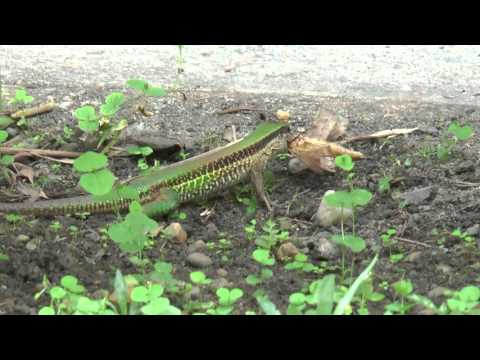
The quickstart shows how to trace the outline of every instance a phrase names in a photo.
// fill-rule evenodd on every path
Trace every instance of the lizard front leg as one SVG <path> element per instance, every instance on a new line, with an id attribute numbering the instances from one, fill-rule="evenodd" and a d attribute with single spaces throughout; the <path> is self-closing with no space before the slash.
<path id="1" fill-rule="evenodd" d="M 258 163 L 251 169 L 250 173 L 250 177 L 256 192 L 258 198 L 264 203 L 270 213 L 273 209 L 264 188 L 264 180 L 263 173 L 265 169 L 266 164 L 267 163 L 263 161 Z"/>

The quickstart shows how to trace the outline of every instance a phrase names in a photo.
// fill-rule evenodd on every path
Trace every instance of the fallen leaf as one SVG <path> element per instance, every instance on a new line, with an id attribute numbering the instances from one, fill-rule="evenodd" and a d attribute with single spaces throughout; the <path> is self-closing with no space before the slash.
<path id="1" fill-rule="evenodd" d="M 16 162 L 12 164 L 14 165 L 13 166 L 16 171 L 16 175 L 19 176 L 27 178 L 32 185 L 33 185 L 35 172 L 34 169 L 27 165 L 20 163 Z"/>
<path id="2" fill-rule="evenodd" d="M 317 173 L 320 173 L 324 171 L 335 172 L 334 158 L 339 155 L 350 155 L 354 161 L 365 157 L 361 152 L 348 149 L 335 143 L 320 139 L 317 139 L 301 135 L 295 137 L 288 140 L 288 148 L 290 152 L 296 156 L 308 166 L 308 168 Z"/>
<path id="3" fill-rule="evenodd" d="M 326 110 L 321 110 L 316 116 L 312 128 L 307 132 L 306 136 L 313 138 L 317 138 L 325 140 L 332 141 L 336 140 L 344 134 L 348 125 L 348 120 L 340 116 L 338 116 Z"/>
<path id="4" fill-rule="evenodd" d="M 24 195 L 25 195 L 29 197 L 28 201 L 34 202 L 35 201 L 39 199 L 39 198 L 48 199 L 46 195 L 41 189 L 37 189 L 29 185 L 24 184 L 20 183 L 17 183 L 17 190 Z"/>

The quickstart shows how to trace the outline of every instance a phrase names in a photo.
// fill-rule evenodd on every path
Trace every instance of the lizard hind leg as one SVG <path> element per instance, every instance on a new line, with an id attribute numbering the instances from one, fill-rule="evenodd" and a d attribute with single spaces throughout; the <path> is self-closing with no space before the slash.
<path id="1" fill-rule="evenodd" d="M 178 193 L 171 189 L 162 189 L 157 197 L 153 200 L 142 205 L 143 211 L 147 216 L 152 217 L 166 214 L 172 210 L 178 207 L 180 203 Z"/>

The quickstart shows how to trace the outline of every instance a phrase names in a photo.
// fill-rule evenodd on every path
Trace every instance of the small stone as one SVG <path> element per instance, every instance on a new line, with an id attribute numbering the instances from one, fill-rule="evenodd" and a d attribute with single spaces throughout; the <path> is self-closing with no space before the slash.
<path id="1" fill-rule="evenodd" d="M 415 313 L 417 313 L 417 315 L 436 315 L 436 314 L 432 309 L 424 308 L 422 309 Z"/>
<path id="2" fill-rule="evenodd" d="M 200 287 L 196 286 L 193 286 L 190 291 L 190 298 L 193 300 L 197 300 L 199 299 L 201 294 L 201 290 Z"/>
<path id="3" fill-rule="evenodd" d="M 187 256 L 186 260 L 188 264 L 189 264 L 194 267 L 202 268 L 210 266 L 213 262 L 210 257 L 202 253 L 196 252 L 194 252 Z"/>
<path id="4" fill-rule="evenodd" d="M 13 127 L 8 127 L 6 130 L 6 131 L 9 135 L 12 138 L 18 135 L 19 131 L 17 128 Z"/>
<path id="5" fill-rule="evenodd" d="M 223 139 L 229 142 L 232 142 L 236 140 L 236 133 L 235 128 L 233 125 L 225 128 L 223 136 Z"/>
<path id="6" fill-rule="evenodd" d="M 216 272 L 219 277 L 225 277 L 229 274 L 228 273 L 225 269 L 220 268 L 216 270 L 218 271 Z"/>
<path id="7" fill-rule="evenodd" d="M 425 187 L 402 193 L 397 196 L 407 202 L 407 204 L 416 205 L 420 204 L 431 196 L 432 192 L 432 187 Z"/>
<path id="8" fill-rule="evenodd" d="M 479 234 L 480 232 L 480 224 L 476 224 L 466 229 L 466 233 L 471 236 L 475 236 Z"/>
<path id="9" fill-rule="evenodd" d="M 210 285 L 212 289 L 224 288 L 228 288 L 232 286 L 232 283 L 230 282 L 226 279 L 222 277 L 220 278 L 214 279 Z"/>
<path id="10" fill-rule="evenodd" d="M 280 110 L 278 110 L 276 114 L 277 119 L 282 122 L 287 122 L 289 118 L 289 112 Z"/>
<path id="11" fill-rule="evenodd" d="M 29 236 L 24 234 L 21 234 L 17 236 L 16 240 L 20 242 L 24 242 L 30 240 L 30 237 Z"/>
<path id="12" fill-rule="evenodd" d="M 474 172 L 475 170 L 475 165 L 473 161 L 469 160 L 467 160 L 458 165 L 454 170 L 455 174 L 460 174 L 468 172 Z"/>
<path id="13" fill-rule="evenodd" d="M 415 251 L 411 253 L 405 258 L 406 263 L 407 262 L 416 262 L 422 257 L 423 253 L 422 251 Z"/>
<path id="14" fill-rule="evenodd" d="M 202 251 L 206 248 L 206 243 L 202 240 L 198 240 L 188 247 L 187 252 L 190 254 L 197 252 Z"/>
<path id="15" fill-rule="evenodd" d="M 37 247 L 36 241 L 35 239 L 30 241 L 25 245 L 25 246 L 27 250 L 32 251 L 34 251 Z"/>
<path id="16" fill-rule="evenodd" d="M 327 195 L 335 193 L 336 192 L 332 190 L 328 190 L 324 195 L 322 199 L 319 207 L 316 213 L 313 218 L 315 223 L 320 225 L 324 227 L 328 227 L 341 221 L 342 217 L 344 221 L 352 217 L 353 212 L 352 209 L 348 209 L 344 208 L 343 210 L 340 208 L 331 207 L 326 204 L 325 199 Z"/>
<path id="17" fill-rule="evenodd" d="M 291 158 L 288 164 L 288 171 L 292 174 L 297 174 L 307 169 L 308 167 L 304 162 L 297 158 Z"/>
<path id="18" fill-rule="evenodd" d="M 218 230 L 217 226 L 213 223 L 208 223 L 205 227 L 207 239 L 212 241 L 217 239 L 218 235 Z"/>
<path id="19" fill-rule="evenodd" d="M 450 275 L 452 272 L 452 268 L 449 266 L 445 264 L 439 264 L 438 266 L 437 264 L 436 270 L 441 272 L 445 275 Z"/>
<path id="20" fill-rule="evenodd" d="M 339 250 L 337 245 L 325 237 L 318 237 L 315 241 L 315 247 L 316 257 L 329 260 L 333 260 L 339 256 Z"/>
<path id="21" fill-rule="evenodd" d="M 282 261 L 285 261 L 293 259 L 299 252 L 299 251 L 295 245 L 290 242 L 286 242 L 281 245 L 280 246 L 277 251 L 277 258 Z"/>
<path id="22" fill-rule="evenodd" d="M 180 223 L 176 222 L 174 222 L 165 228 L 165 233 L 176 243 L 184 243 L 187 239 L 187 234 Z"/>
<path id="23" fill-rule="evenodd" d="M 445 291 L 449 290 L 447 288 L 438 286 L 434 288 L 428 292 L 428 298 L 437 298 L 443 296 L 445 292 Z"/>

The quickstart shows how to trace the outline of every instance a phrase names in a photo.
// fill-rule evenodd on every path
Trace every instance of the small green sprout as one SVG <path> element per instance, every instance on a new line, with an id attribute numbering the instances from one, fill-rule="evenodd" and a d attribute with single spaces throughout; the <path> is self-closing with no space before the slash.
<path id="1" fill-rule="evenodd" d="M 212 281 L 211 279 L 207 278 L 207 276 L 201 271 L 198 271 L 190 273 L 190 277 L 191 281 L 195 284 L 202 285 L 207 285 L 211 283 Z"/>

